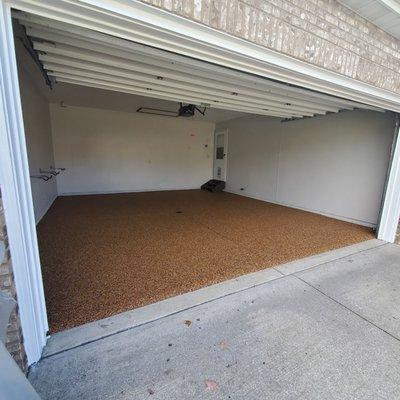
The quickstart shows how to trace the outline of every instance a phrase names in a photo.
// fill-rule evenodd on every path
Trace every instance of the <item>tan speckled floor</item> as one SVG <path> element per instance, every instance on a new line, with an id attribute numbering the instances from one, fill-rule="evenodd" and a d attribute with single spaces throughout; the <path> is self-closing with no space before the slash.
<path id="1" fill-rule="evenodd" d="M 370 239 L 375 237 L 371 229 L 310 213 L 223 192 L 211 193 L 198 190 L 59 197 L 38 226 L 39 245 L 51 332 L 63 330 L 205 286 L 268 267 Z"/>

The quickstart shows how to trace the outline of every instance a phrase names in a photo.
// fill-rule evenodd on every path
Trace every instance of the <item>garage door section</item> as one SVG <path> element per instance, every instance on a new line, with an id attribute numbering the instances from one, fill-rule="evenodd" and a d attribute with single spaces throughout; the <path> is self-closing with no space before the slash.
<path id="1" fill-rule="evenodd" d="M 309 117 L 339 112 L 343 110 L 364 109 L 384 111 L 375 107 L 278 82 L 180 55 L 71 25 L 22 12 L 15 12 L 13 16 L 23 25 L 48 75 L 56 81 L 128 93 L 167 100 L 182 102 L 208 107 L 290 119 Z"/>

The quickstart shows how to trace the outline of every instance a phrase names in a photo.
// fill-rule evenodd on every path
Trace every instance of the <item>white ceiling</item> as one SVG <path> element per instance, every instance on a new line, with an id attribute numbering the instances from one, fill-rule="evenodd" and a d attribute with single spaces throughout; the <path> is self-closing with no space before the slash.
<path id="1" fill-rule="evenodd" d="M 51 103 L 57 103 L 66 106 L 75 106 L 88 107 L 126 112 L 135 112 L 140 107 L 154 108 L 173 111 L 177 111 L 180 103 L 165 100 L 112 91 L 84 86 L 79 86 L 66 83 L 60 82 L 55 84 L 52 91 L 48 91 L 46 96 Z M 234 111 L 215 109 L 208 109 L 204 117 L 196 112 L 192 119 L 212 122 L 216 123 L 241 117 L 248 114 Z"/>
<path id="2" fill-rule="evenodd" d="M 110 104 L 119 109 L 127 107 L 131 110 L 137 106 L 176 109 L 178 102 L 189 103 L 208 107 L 207 114 L 209 118 L 228 119 L 236 117 L 231 112 L 245 113 L 286 118 L 299 118 L 359 108 L 377 110 L 375 107 L 285 84 L 161 50 L 93 31 L 22 12 L 15 12 L 14 15 L 25 28 L 48 75 L 55 79 L 58 87 L 55 91 L 52 101 L 77 102 L 72 86 L 79 88 L 80 103 L 85 101 L 89 104 L 98 103 Z M 98 93 L 107 91 L 103 100 L 88 88 L 96 89 Z M 216 109 L 225 111 L 222 115 L 213 111 Z M 136 95 L 128 100 L 127 94 Z M 105 100 L 106 96 L 114 100 Z M 145 102 L 144 98 L 151 98 Z"/>
<path id="3" fill-rule="evenodd" d="M 51 90 L 45 83 L 44 77 L 41 73 L 39 68 L 24 46 L 22 40 L 24 35 L 20 25 L 16 24 L 14 26 L 15 43 L 18 65 L 19 68 L 23 68 L 30 77 L 39 92 L 47 99 L 49 103 L 56 103 L 67 107 L 69 106 L 86 107 L 118 111 L 123 112 L 135 112 L 140 107 L 157 108 L 176 112 L 180 103 L 148 97 L 96 88 L 60 82 L 56 82 Z M 196 113 L 192 119 L 217 123 L 237 118 L 248 115 L 248 114 L 229 110 L 211 109 L 207 109 L 205 116 Z"/>
<path id="4" fill-rule="evenodd" d="M 371 22 L 400 40 L 400 2 L 397 0 L 338 0 L 343 4 Z"/>

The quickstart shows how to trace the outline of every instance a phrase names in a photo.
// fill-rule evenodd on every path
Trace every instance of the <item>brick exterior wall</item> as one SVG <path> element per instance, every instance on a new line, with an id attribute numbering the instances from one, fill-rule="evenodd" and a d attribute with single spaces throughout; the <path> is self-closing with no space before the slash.
<path id="1" fill-rule="evenodd" d="M 6 225 L 5 222 L 3 206 L 0 191 L 0 245 L 2 249 L 0 255 L 4 253 L 3 259 L 0 260 L 0 291 L 16 299 L 16 291 L 13 277 L 12 264 L 8 245 Z M 6 347 L 24 373 L 27 371 L 27 362 L 26 355 L 24 350 L 21 326 L 18 312 L 18 308 L 16 308 L 11 315 L 7 332 Z"/>
<path id="2" fill-rule="evenodd" d="M 400 41 L 385 32 L 341 4 L 336 0 L 141 0 L 144 2 L 219 30 L 258 44 L 301 60 L 393 92 L 400 93 Z"/>

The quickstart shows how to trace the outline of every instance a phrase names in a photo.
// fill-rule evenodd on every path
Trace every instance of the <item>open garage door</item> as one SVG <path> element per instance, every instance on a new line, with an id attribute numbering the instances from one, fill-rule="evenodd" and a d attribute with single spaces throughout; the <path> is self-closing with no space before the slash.
<path id="1" fill-rule="evenodd" d="M 183 40 L 171 24 L 169 35 L 162 29 L 157 31 L 144 14 L 132 12 L 132 6 L 145 7 L 138 2 L 109 1 L 107 11 L 102 10 L 103 2 L 80 1 L 13 1 L 14 16 L 26 30 L 27 40 L 52 83 L 60 82 L 81 87 L 87 87 L 176 102 L 207 108 L 233 111 L 264 117 L 274 117 L 286 121 L 313 121 L 328 114 L 340 115 L 342 111 L 374 111 L 381 116 L 385 109 L 396 111 L 400 109 L 391 95 L 385 98 L 360 84 L 348 89 L 338 77 L 332 77 L 332 85 L 324 84 L 319 73 L 304 80 L 304 71 L 288 73 L 281 68 L 268 69 L 266 63 L 246 55 L 246 49 L 238 46 L 235 52 L 224 47 L 220 39 L 214 46 L 197 43 L 193 38 L 194 32 L 181 33 Z M 9 137 L 18 137 L 19 143 L 12 147 L 11 140 L 3 140 L 7 145 L 7 151 L 21 161 L 18 172 L 11 156 L 8 164 L 15 167 L 13 187 L 20 188 L 22 193 L 4 197 L 8 205 L 15 203 L 15 216 L 23 222 L 16 233 L 10 235 L 11 242 L 16 243 L 20 240 L 19 252 L 26 252 L 25 247 L 30 246 L 31 256 L 15 260 L 20 264 L 26 263 L 32 271 L 36 271 L 35 281 L 27 278 L 20 272 L 16 276 L 20 293 L 20 305 L 30 362 L 36 361 L 40 356 L 47 328 L 40 276 L 40 266 L 37 254 L 31 206 L 27 197 L 22 196 L 30 190 L 23 136 L 22 114 L 19 105 L 18 86 L 11 46 L 7 42 L 2 54 L 4 60 L 10 60 L 13 69 L 4 69 L 2 79 L 12 83 L 6 85 L 6 100 L 15 106 L 5 112 L 11 122 L 5 131 Z M 286 140 L 287 148 L 294 149 L 290 162 L 297 154 L 292 140 L 297 131 Z M 240 175 L 236 186 L 231 190 L 246 191 Z M 20 212 L 20 196 L 24 197 L 25 219 Z M 32 292 L 40 300 L 35 304 L 24 304 L 29 303 Z M 389 186 L 393 187 L 398 175 L 389 176 Z M 259 146 L 259 142 L 247 143 L 250 151 Z M 297 182 L 288 181 L 287 187 L 294 187 Z M 282 146 L 275 142 L 278 156 Z M 393 159 L 399 158 L 398 149 L 392 155 Z M 42 311 L 40 322 L 36 317 L 38 310 Z M 8 36 L 12 31 L 7 21 Z M 25 322 L 30 314 L 30 326 Z M 10 16 L 4 13 L 4 21 Z M 36 332 L 36 344 L 32 332 Z M 249 156 L 250 163 L 255 159 Z M 274 180 L 278 174 L 273 172 Z M 208 40 L 205 33 L 204 41 Z"/>
<path id="2" fill-rule="evenodd" d="M 205 107 L 239 111 L 248 113 L 286 118 L 300 118 L 355 109 L 383 110 L 375 107 L 331 96 L 248 74 L 202 61 L 146 46 L 64 23 L 21 12 L 15 12 L 14 16 L 23 25 L 48 75 L 58 82 L 63 82 L 163 99 L 189 103 Z"/>
<path id="3" fill-rule="evenodd" d="M 10 7 L 71 24 L 78 27 L 83 27 L 117 37 L 206 61 L 238 70 L 323 92 L 399 112 L 400 106 L 397 95 L 336 73 L 328 71 L 258 45 L 213 29 L 193 21 L 172 14 L 135 0 L 130 1 L 120 0 L 84 0 L 80 1 L 60 0 L 14 0 L 10 2 Z"/>

